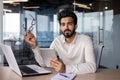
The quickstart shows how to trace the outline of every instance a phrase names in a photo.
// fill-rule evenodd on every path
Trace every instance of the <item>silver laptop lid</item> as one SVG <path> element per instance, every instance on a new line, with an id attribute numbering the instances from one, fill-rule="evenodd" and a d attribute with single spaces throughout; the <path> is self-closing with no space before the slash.
<path id="1" fill-rule="evenodd" d="M 16 60 L 12 50 L 11 47 L 11 46 L 0 44 L 0 46 L 6 58 L 10 68 L 19 75 L 22 76 L 22 75 L 19 68 Z"/>

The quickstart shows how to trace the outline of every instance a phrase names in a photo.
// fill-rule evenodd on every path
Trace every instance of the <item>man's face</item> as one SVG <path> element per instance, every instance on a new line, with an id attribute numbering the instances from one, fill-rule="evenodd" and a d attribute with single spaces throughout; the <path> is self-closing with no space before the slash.
<path id="1" fill-rule="evenodd" d="M 72 17 L 66 17 L 61 19 L 60 29 L 65 37 L 68 38 L 72 37 L 73 33 L 74 34 L 77 27 L 78 26 L 74 24 L 73 19 Z"/>

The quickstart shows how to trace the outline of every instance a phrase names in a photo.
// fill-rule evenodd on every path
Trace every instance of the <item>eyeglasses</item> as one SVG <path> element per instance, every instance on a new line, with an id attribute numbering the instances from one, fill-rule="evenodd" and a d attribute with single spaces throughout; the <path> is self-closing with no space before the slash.
<path id="1" fill-rule="evenodd" d="M 33 27 L 36 23 L 35 22 L 35 18 L 31 15 L 30 15 L 32 19 L 31 24 L 31 25 L 28 29 L 29 31 L 33 31 L 34 28 Z M 24 26 L 24 23 L 23 26 L 23 27 L 26 32 L 27 27 Z"/>

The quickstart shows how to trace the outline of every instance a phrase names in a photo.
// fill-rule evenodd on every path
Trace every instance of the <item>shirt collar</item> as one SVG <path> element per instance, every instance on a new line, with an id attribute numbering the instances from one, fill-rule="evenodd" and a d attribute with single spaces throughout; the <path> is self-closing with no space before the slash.
<path id="1" fill-rule="evenodd" d="M 77 34 L 76 32 L 75 37 L 71 43 L 71 44 L 75 44 L 76 41 L 78 36 L 78 32 Z M 64 35 L 61 35 L 62 39 L 62 42 L 65 43 L 66 43 Z"/>

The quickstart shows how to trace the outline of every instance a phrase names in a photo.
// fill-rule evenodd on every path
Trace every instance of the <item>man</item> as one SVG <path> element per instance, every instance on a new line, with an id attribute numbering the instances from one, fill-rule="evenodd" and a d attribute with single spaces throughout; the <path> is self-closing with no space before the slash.
<path id="1" fill-rule="evenodd" d="M 72 11 L 68 10 L 64 10 L 58 13 L 58 20 L 60 25 L 60 29 L 63 35 L 58 36 L 51 44 L 50 48 L 53 48 L 57 53 L 60 59 L 56 59 L 52 58 L 50 61 L 51 67 L 52 67 L 58 72 L 74 73 L 79 74 L 90 73 L 94 73 L 96 70 L 96 66 L 94 54 L 93 45 L 90 37 L 86 35 L 76 33 L 75 31 L 77 28 L 77 17 Z M 35 54 L 35 58 L 38 63 L 42 66 L 45 66 L 43 62 L 42 58 L 40 54 L 40 51 L 38 47 L 37 42 L 34 36 L 30 31 L 26 31 L 25 36 L 25 40 L 32 45 L 34 54 Z"/>

